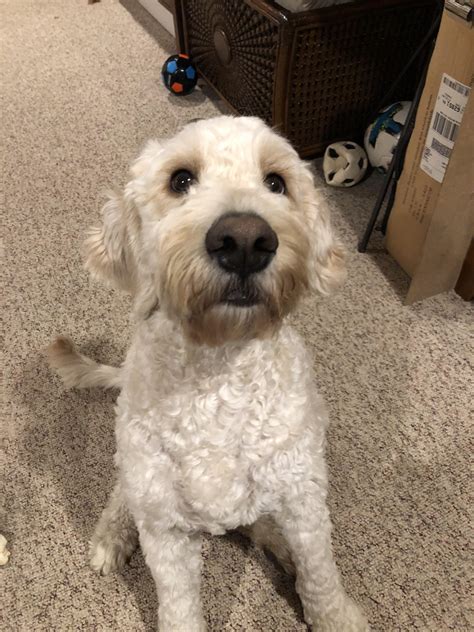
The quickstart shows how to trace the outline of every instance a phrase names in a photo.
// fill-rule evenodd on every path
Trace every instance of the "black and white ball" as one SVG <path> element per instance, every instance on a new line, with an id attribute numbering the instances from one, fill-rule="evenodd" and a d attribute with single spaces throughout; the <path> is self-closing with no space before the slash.
<path id="1" fill-rule="evenodd" d="M 346 141 L 334 143 L 328 146 L 325 152 L 323 162 L 323 170 L 326 183 L 331 186 L 342 187 L 350 187 L 361 181 L 365 174 L 368 164 L 368 159 L 365 150 L 354 142 Z"/>

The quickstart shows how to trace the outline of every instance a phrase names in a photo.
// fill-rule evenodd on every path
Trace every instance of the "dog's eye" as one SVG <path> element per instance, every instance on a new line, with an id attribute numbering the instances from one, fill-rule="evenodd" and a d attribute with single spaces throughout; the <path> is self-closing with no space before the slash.
<path id="1" fill-rule="evenodd" d="M 267 175 L 264 181 L 266 186 L 272 192 L 278 194 L 282 194 L 286 193 L 286 186 L 284 181 L 282 177 L 274 173 L 270 173 L 272 174 Z"/>
<path id="2" fill-rule="evenodd" d="M 170 186 L 173 191 L 177 193 L 186 193 L 192 185 L 196 180 L 195 176 L 191 172 L 187 170 L 182 169 L 173 173 L 170 180 Z"/>

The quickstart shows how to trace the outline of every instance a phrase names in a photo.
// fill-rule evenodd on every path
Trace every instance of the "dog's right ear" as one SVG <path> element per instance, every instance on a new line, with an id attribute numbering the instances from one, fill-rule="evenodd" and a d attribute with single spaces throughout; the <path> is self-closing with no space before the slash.
<path id="1" fill-rule="evenodd" d="M 86 259 L 85 266 L 94 278 L 98 278 L 120 289 L 133 293 L 135 293 L 137 264 L 135 254 L 139 233 L 140 221 L 137 210 L 132 201 L 122 195 L 110 192 L 108 196 L 108 200 L 102 209 L 102 226 L 91 228 L 84 245 Z"/>
<path id="2" fill-rule="evenodd" d="M 137 160 L 133 164 L 131 170 L 132 179 L 126 187 L 123 195 L 112 192 L 108 193 L 108 200 L 102 209 L 102 226 L 90 228 L 85 244 L 86 268 L 93 277 L 103 280 L 118 288 L 135 294 L 137 290 L 137 279 L 140 233 L 141 222 L 137 207 L 145 196 L 149 188 L 147 182 L 153 170 L 154 162 L 159 154 L 162 147 L 162 142 L 154 140 L 147 143 Z"/>

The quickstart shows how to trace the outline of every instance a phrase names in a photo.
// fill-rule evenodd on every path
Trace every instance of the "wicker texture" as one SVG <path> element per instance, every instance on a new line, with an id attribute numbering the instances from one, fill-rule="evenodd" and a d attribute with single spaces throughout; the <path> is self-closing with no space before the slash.
<path id="1" fill-rule="evenodd" d="M 420 25 L 429 25 L 433 12 L 430 6 L 399 9 L 381 12 L 377 11 L 352 17 L 347 20 L 298 29 L 295 34 L 294 52 L 289 76 L 288 109 L 286 132 L 297 147 L 325 145 L 340 139 L 349 139 L 360 136 L 377 106 L 416 48 L 424 33 Z M 394 100 L 410 99 L 414 92 L 418 68 L 414 68 L 400 84 Z"/>
<path id="2" fill-rule="evenodd" d="M 435 16 L 437 0 L 364 0 L 334 8 L 317 10 L 301 14 L 291 14 L 264 0 L 178 0 L 177 9 L 180 46 L 193 57 L 200 73 L 237 113 L 255 115 L 278 127 L 288 137 L 303 156 L 315 155 L 322 152 L 328 144 L 338 140 L 360 140 L 372 114 L 423 38 Z M 414 66 L 399 85 L 393 100 L 410 99 L 413 95 L 418 75 L 418 68 Z"/>
<path id="3" fill-rule="evenodd" d="M 269 122 L 272 122 L 272 108 L 273 80 L 276 68 L 279 33 L 278 25 L 269 22 L 266 17 L 252 9 L 241 0 L 190 0 L 185 3 L 189 38 L 189 48 L 192 52 L 192 56 L 200 72 L 238 112 L 258 116 Z M 228 41 L 231 53 L 229 63 L 223 63 L 216 52 L 214 34 L 219 32 L 224 33 L 223 39 Z"/>

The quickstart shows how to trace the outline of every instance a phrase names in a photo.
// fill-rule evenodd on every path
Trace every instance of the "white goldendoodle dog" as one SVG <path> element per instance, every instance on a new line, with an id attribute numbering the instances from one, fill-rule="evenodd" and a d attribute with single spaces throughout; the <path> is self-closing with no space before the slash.
<path id="1" fill-rule="evenodd" d="M 121 369 L 100 365 L 78 353 L 67 339 L 60 338 L 50 347 L 50 361 L 69 386 L 119 386 L 116 429 L 118 481 L 96 529 L 91 546 L 91 567 L 105 574 L 122 566 L 137 545 L 137 535 L 157 586 L 160 632 L 198 632 L 206 629 L 200 602 L 201 532 L 219 534 L 241 527 L 260 544 L 274 552 L 286 568 L 294 568 L 307 623 L 316 631 L 359 631 L 369 629 L 362 613 L 344 591 L 331 549 L 331 524 L 326 502 L 328 484 L 324 452 L 327 412 L 312 380 L 312 361 L 297 334 L 284 321 L 302 294 L 310 289 L 325 295 L 344 278 L 343 252 L 331 230 L 328 213 L 313 184 L 310 170 L 288 143 L 256 118 L 221 117 L 189 124 L 171 140 L 150 142 L 132 167 L 130 180 L 121 195 L 112 195 L 103 210 L 103 226 L 91 232 L 87 245 L 87 267 L 92 274 L 133 293 L 136 325 L 132 344 Z"/>

